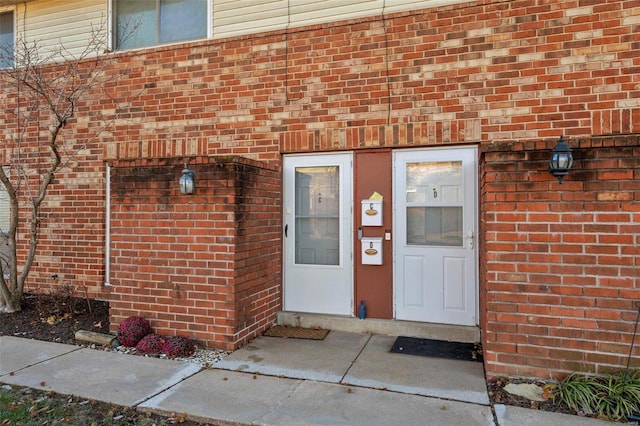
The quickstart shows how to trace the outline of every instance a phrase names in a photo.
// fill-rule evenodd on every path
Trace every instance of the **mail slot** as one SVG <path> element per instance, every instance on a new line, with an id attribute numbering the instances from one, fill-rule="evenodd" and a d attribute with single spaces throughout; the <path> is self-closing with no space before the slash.
<path id="1" fill-rule="evenodd" d="M 382 265 L 382 245 L 383 239 L 378 237 L 364 237 L 361 241 L 361 245 L 362 249 L 361 252 L 362 264 L 369 265 Z"/>
<path id="2" fill-rule="evenodd" d="M 361 200 L 361 226 L 383 226 L 383 221 L 382 208 L 383 200 Z"/>

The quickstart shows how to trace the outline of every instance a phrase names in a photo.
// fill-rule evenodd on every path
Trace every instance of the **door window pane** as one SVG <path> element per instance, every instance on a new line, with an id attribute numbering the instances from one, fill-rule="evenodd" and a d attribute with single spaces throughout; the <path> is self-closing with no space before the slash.
<path id="1" fill-rule="evenodd" d="M 407 207 L 407 244 L 414 245 L 459 246 L 462 246 L 462 207 Z"/>
<path id="2" fill-rule="evenodd" d="M 14 16 L 13 11 L 0 13 L 0 68 L 5 68 L 12 67 L 14 63 Z"/>
<path id="3" fill-rule="evenodd" d="M 339 166 L 324 166 L 322 167 L 301 167 L 295 169 L 295 264 L 326 265 L 340 265 L 340 227 Z"/>
<path id="4" fill-rule="evenodd" d="M 461 187 L 462 183 L 462 161 L 444 161 L 442 162 L 430 162 L 408 163 L 406 167 L 406 201 L 409 203 L 427 203 L 431 204 L 454 203 L 462 203 Z"/>
<path id="5" fill-rule="evenodd" d="M 126 49 L 150 46 L 158 44 L 179 41 L 199 39 L 207 37 L 207 0 L 116 0 L 114 8 L 115 14 L 114 20 L 116 27 L 115 31 L 116 36 L 115 45 L 116 49 Z"/>
<path id="6" fill-rule="evenodd" d="M 462 225 L 463 209 L 462 202 L 463 198 L 462 189 L 462 161 L 440 161 L 438 162 L 427 162 L 407 163 L 406 170 L 406 197 L 407 209 L 406 213 L 407 227 L 406 242 L 411 245 L 462 246 Z"/>

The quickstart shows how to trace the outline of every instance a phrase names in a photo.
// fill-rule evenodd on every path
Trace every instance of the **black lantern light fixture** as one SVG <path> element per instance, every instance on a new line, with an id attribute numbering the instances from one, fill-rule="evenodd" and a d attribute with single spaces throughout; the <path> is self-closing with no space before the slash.
<path id="1" fill-rule="evenodd" d="M 549 162 L 549 171 L 554 177 L 558 178 L 560 185 L 563 181 L 563 178 L 567 175 L 572 166 L 573 161 L 572 150 L 565 142 L 563 136 L 561 136 L 557 144 L 554 148 Z"/>
<path id="2" fill-rule="evenodd" d="M 195 172 L 189 169 L 185 163 L 185 167 L 182 171 L 182 175 L 179 180 L 179 188 L 181 194 L 193 194 L 195 187 Z"/>

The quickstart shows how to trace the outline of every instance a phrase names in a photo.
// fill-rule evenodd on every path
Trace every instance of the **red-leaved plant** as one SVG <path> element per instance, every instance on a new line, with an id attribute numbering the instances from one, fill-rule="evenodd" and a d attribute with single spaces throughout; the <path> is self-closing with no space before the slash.
<path id="1" fill-rule="evenodd" d="M 187 357 L 192 355 L 195 351 L 195 345 L 190 339 L 178 336 L 174 336 L 166 339 L 164 343 L 163 351 L 167 356 L 171 358 L 180 357 Z"/>
<path id="2" fill-rule="evenodd" d="M 145 336 L 136 344 L 136 352 L 143 354 L 160 354 L 163 350 L 164 344 L 164 340 L 161 336 L 152 333 Z"/>
<path id="3" fill-rule="evenodd" d="M 134 347 L 145 336 L 152 333 L 152 329 L 149 322 L 144 318 L 136 316 L 132 316 L 123 321 L 118 328 L 118 341 L 123 345 L 129 347 Z"/>

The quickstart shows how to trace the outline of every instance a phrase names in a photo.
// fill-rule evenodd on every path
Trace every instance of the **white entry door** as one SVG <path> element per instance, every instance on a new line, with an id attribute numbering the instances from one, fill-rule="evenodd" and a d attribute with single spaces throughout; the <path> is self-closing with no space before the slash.
<path id="1" fill-rule="evenodd" d="M 396 151 L 394 155 L 394 225 L 395 229 L 394 248 L 394 279 L 395 319 L 462 325 L 476 325 L 478 321 L 477 314 L 478 299 L 476 238 L 477 232 L 477 148 L 447 148 L 441 149 Z"/>
<path id="2" fill-rule="evenodd" d="M 286 156 L 284 160 L 284 310 L 289 311 L 344 315 L 353 315 L 352 214 L 352 154 L 325 154 L 320 155 Z"/>

